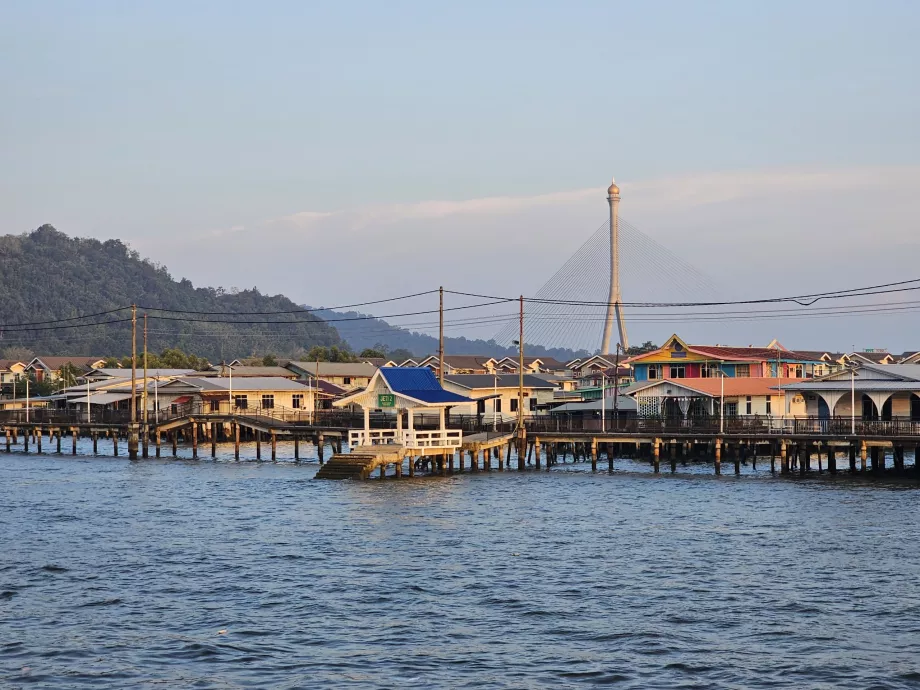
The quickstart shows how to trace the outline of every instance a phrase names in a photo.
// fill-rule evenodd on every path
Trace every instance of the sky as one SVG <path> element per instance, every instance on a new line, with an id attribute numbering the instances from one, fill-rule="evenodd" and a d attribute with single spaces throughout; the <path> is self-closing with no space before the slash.
<path id="1" fill-rule="evenodd" d="M 920 278 L 920 216 L 914 191 L 920 179 L 919 3 L 913 2 L 472 2 L 22 2 L 7 0 L 0 10 L 0 230 L 18 235 L 48 222 L 69 235 L 120 239 L 194 284 L 261 289 L 314 305 L 334 306 L 437 288 L 502 295 L 533 294 L 606 218 L 605 188 L 614 174 L 622 190 L 621 215 L 713 279 L 724 298 L 769 297 Z M 908 311 L 899 316 L 714 323 L 636 323 L 632 339 L 660 341 L 675 330 L 698 342 L 758 343 L 775 337 L 791 347 L 920 349 L 920 325 Z M 657 279 L 624 284 L 624 300 L 642 301 Z M 489 337 L 486 324 L 466 334 Z"/>

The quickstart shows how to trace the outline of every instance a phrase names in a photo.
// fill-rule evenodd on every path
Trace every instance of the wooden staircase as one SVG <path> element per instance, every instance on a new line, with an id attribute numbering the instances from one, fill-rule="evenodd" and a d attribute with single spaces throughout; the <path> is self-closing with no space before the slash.
<path id="1" fill-rule="evenodd" d="M 336 454 L 326 463 L 321 467 L 315 477 L 317 479 L 367 479 L 372 471 L 380 465 L 381 457 L 374 453 L 350 453 Z"/>

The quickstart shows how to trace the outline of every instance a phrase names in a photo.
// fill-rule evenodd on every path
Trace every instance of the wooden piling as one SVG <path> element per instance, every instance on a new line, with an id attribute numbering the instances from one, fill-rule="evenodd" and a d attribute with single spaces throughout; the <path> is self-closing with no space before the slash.
<path id="1" fill-rule="evenodd" d="M 394 463 L 394 475 L 396 479 L 401 478 L 402 474 L 402 470 L 403 460 L 401 459 Z"/>
<path id="2" fill-rule="evenodd" d="M 590 446 L 591 464 L 592 472 L 597 472 L 598 452 L 598 442 L 596 438 L 592 438 Z"/>
<path id="3" fill-rule="evenodd" d="M 828 471 L 832 474 L 837 474 L 836 453 L 836 448 L 833 446 L 828 446 L 827 456 Z"/>
<path id="4" fill-rule="evenodd" d="M 808 443 L 806 442 L 801 445 L 799 452 L 799 469 L 801 475 L 805 475 L 809 469 L 810 463 L 810 459 Z"/>
<path id="5" fill-rule="evenodd" d="M 319 434 L 317 438 L 317 453 L 320 465 L 324 465 L 324 447 L 325 443 L 323 434 Z"/>
<path id="6" fill-rule="evenodd" d="M 91 437 L 92 435 L 93 447 L 93 451 L 94 455 L 98 455 L 98 436 L 96 432 L 92 430 Z"/>
<path id="7" fill-rule="evenodd" d="M 816 444 L 815 448 L 815 452 L 818 466 L 818 472 L 819 474 L 823 473 L 823 464 L 822 460 L 820 444 Z"/>
<path id="8" fill-rule="evenodd" d="M 731 447 L 733 460 L 734 470 L 734 475 L 740 475 L 740 470 L 742 447 L 740 444 L 736 444 Z"/>
<path id="9" fill-rule="evenodd" d="M 116 429 L 112 434 L 113 444 L 113 452 L 114 456 L 118 456 L 118 434 Z"/>
<path id="10" fill-rule="evenodd" d="M 271 459 L 273 463 L 277 460 L 277 434 L 273 429 L 270 433 L 271 451 Z"/>
<path id="11" fill-rule="evenodd" d="M 653 463 L 654 473 L 656 474 L 660 473 L 660 450 L 661 440 L 655 437 L 653 444 Z"/>
<path id="12" fill-rule="evenodd" d="M 62 429 L 58 428 L 54 430 L 54 434 L 56 441 L 56 451 L 59 455 L 62 451 Z"/>
<path id="13" fill-rule="evenodd" d="M 174 430 L 170 432 L 172 448 L 172 455 L 174 458 L 177 457 L 178 443 L 178 430 Z"/>
<path id="14" fill-rule="evenodd" d="M 23 452 L 28 454 L 29 446 L 29 438 L 30 432 L 27 428 L 23 435 Z"/>
<path id="15" fill-rule="evenodd" d="M 465 458 L 464 451 L 462 449 L 458 449 L 458 470 L 460 473 L 464 472 L 465 464 Z"/>
<path id="16" fill-rule="evenodd" d="M 855 474 L 857 470 L 856 461 L 856 448 L 855 443 L 851 442 L 848 447 L 848 451 L 849 467 L 850 473 Z"/>
<path id="17" fill-rule="evenodd" d="M 492 465 L 490 454 L 487 450 L 482 450 L 482 456 L 483 464 L 482 466 L 484 471 L 491 471 Z"/>
<path id="18" fill-rule="evenodd" d="M 212 422 L 210 430 L 211 452 L 211 457 L 216 459 L 217 451 L 217 435 L 215 426 Z"/>
<path id="19" fill-rule="evenodd" d="M 256 452 L 256 459 L 261 461 L 261 433 L 259 430 L 255 430 Z"/>
<path id="20" fill-rule="evenodd" d="M 861 472 L 865 473 L 867 470 L 867 459 L 868 453 L 866 441 L 862 440 L 860 443 L 860 466 Z"/>
<path id="21" fill-rule="evenodd" d="M 11 453 L 11 434 L 9 429 L 5 427 L 5 445 L 7 453 Z"/>
<path id="22" fill-rule="evenodd" d="M 408 456 L 408 475 L 410 478 L 414 477 L 415 469 L 415 458 L 412 456 Z"/>
<path id="23" fill-rule="evenodd" d="M 40 454 L 42 450 L 43 431 L 40 427 L 35 429 L 36 447 L 36 452 Z"/>
<path id="24" fill-rule="evenodd" d="M 232 424 L 234 439 L 234 456 L 237 461 L 240 459 L 240 427 L 238 423 L 234 422 Z"/>
<path id="25" fill-rule="evenodd" d="M 534 449 L 535 467 L 538 471 L 541 467 L 541 446 L 539 437 L 534 437 Z"/>
<path id="26" fill-rule="evenodd" d="M 299 438 L 295 436 L 293 440 L 294 448 L 294 457 L 295 461 L 299 461 L 300 457 L 299 448 Z"/>
<path id="27" fill-rule="evenodd" d="M 162 433 L 158 428 L 155 432 L 155 458 L 161 458 Z"/>
<path id="28" fill-rule="evenodd" d="M 191 423 L 192 452 L 192 458 L 197 460 L 198 456 L 198 424 L 194 419 Z"/>
<path id="29" fill-rule="evenodd" d="M 721 475 L 721 461 L 722 439 L 718 437 L 715 441 L 714 466 L 716 475 Z"/>
<path id="30" fill-rule="evenodd" d="M 607 455 L 608 467 L 608 472 L 614 472 L 614 457 L 617 451 L 618 444 L 612 444 L 608 442 L 605 445 L 605 451 Z"/>

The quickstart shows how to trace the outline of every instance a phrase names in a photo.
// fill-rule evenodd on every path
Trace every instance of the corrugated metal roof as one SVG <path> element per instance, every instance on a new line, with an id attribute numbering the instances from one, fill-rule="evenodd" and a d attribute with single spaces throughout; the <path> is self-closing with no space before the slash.
<path id="1" fill-rule="evenodd" d="M 550 412 L 552 413 L 601 412 L 601 399 L 591 401 L 567 403 L 554 408 Z M 631 397 L 620 395 L 617 402 L 617 409 L 625 411 L 637 411 L 637 402 Z M 613 412 L 613 399 L 609 398 L 604 401 L 604 409 L 608 412 Z"/>
<path id="2" fill-rule="evenodd" d="M 457 385 L 470 389 L 481 389 L 497 387 L 502 388 L 519 388 L 519 374 L 500 374 L 496 377 L 491 374 L 452 374 L 445 376 L 445 380 Z M 524 388 L 534 388 L 551 389 L 555 387 L 543 377 L 531 374 L 524 374 Z"/>
<path id="3" fill-rule="evenodd" d="M 426 367 L 414 368 L 391 367 L 379 369 L 381 375 L 393 391 L 414 399 L 429 403 L 470 403 L 470 399 L 464 396 L 444 390 L 440 385 L 432 370 Z"/>
<path id="4" fill-rule="evenodd" d="M 319 376 L 368 377 L 373 376 L 377 369 L 374 365 L 363 362 L 350 363 L 334 362 L 323 362 L 293 361 L 288 364 L 288 368 L 294 368 L 303 372 L 312 377 L 318 369 Z"/>
<path id="5" fill-rule="evenodd" d="M 291 379 L 276 377 L 242 377 L 232 379 L 232 391 L 237 392 L 282 390 L 303 391 L 308 387 L 304 384 Z M 160 385 L 161 390 L 167 390 L 177 382 L 199 388 L 204 391 L 229 391 L 231 387 L 231 381 L 229 377 L 181 377 L 169 383 Z"/>

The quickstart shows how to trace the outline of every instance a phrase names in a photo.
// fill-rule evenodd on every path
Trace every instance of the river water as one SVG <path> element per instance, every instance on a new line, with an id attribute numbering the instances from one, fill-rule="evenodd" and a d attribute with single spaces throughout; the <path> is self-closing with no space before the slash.
<path id="1" fill-rule="evenodd" d="M 895 688 L 920 686 L 920 490 L 915 482 L 838 477 L 771 478 L 768 462 L 735 476 L 713 477 L 709 466 L 679 466 L 677 475 L 654 476 L 646 464 L 618 460 L 615 474 L 591 473 L 589 464 L 559 466 L 548 472 L 512 472 L 365 482 L 315 482 L 316 462 L 291 463 L 292 450 L 281 443 L 278 462 L 255 462 L 251 445 L 238 463 L 222 454 L 218 460 L 139 460 L 108 457 L 0 454 L 0 687 L 255 688 L 575 688 L 601 686 L 629 688 Z"/>

